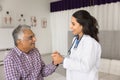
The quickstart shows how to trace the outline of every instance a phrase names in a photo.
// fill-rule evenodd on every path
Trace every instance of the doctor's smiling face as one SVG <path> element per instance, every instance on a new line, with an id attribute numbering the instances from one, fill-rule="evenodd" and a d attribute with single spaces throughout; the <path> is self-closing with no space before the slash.
<path id="1" fill-rule="evenodd" d="M 83 34 L 83 26 L 77 22 L 76 18 L 74 17 L 71 18 L 71 23 L 70 27 L 72 31 L 73 34 L 76 35 L 82 36 Z"/>

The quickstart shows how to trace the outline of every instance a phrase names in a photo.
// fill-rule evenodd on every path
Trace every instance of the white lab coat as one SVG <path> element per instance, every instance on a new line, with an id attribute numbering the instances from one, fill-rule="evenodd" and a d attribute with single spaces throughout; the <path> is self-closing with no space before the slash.
<path id="1" fill-rule="evenodd" d="M 63 66 L 66 70 L 66 80 L 98 80 L 98 73 L 99 63 L 101 55 L 101 47 L 99 43 L 94 39 L 88 35 L 83 35 L 83 36 L 80 42 L 79 43 L 78 47 L 74 49 L 74 43 L 73 46 L 71 49 L 71 54 L 67 57 L 65 57 L 63 62 Z"/>

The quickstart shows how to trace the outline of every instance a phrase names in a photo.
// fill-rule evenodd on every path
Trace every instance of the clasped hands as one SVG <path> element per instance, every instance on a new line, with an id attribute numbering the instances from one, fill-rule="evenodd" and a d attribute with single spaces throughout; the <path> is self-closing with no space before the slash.
<path id="1" fill-rule="evenodd" d="M 60 53 L 56 51 L 54 52 L 53 52 L 51 56 L 52 56 L 53 64 L 56 65 L 61 64 L 62 63 L 64 58 L 62 57 L 64 56 L 60 55 Z"/>

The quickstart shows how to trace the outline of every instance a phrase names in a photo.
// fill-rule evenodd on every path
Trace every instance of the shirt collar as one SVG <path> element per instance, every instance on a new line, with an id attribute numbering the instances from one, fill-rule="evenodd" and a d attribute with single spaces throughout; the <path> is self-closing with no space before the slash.
<path id="1" fill-rule="evenodd" d="M 16 47 L 14 48 L 18 55 L 21 56 L 22 54 L 27 55 L 27 54 L 23 52 L 18 48 Z M 31 50 L 30 50 L 28 54 L 31 54 L 32 52 L 35 48 Z"/>
<path id="2" fill-rule="evenodd" d="M 16 47 L 14 48 L 17 53 L 19 56 L 23 54 L 26 54 L 20 50 L 20 49 Z"/>

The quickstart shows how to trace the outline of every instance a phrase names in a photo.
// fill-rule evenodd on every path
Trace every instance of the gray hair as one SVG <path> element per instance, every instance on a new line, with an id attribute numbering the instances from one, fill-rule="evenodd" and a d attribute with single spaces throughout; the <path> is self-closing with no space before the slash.
<path id="1" fill-rule="evenodd" d="M 19 25 L 18 27 L 13 30 L 12 34 L 14 41 L 14 43 L 17 47 L 17 40 L 21 39 L 22 41 L 23 38 L 23 33 L 24 35 L 23 31 L 25 30 L 29 30 L 27 29 L 31 30 L 31 26 L 25 25 Z"/>

